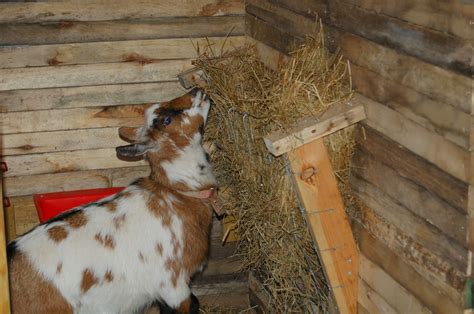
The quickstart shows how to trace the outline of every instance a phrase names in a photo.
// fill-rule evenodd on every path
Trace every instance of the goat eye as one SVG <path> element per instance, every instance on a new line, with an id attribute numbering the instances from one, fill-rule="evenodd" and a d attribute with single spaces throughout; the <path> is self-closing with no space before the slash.
<path id="1" fill-rule="evenodd" d="M 166 126 L 170 124 L 172 122 L 172 118 L 170 116 L 166 116 L 168 117 L 165 117 L 162 123 L 162 124 Z"/>

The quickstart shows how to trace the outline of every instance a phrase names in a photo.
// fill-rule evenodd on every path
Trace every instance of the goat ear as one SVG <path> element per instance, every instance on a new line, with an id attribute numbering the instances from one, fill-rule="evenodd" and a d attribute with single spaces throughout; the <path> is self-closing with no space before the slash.
<path id="1" fill-rule="evenodd" d="M 127 142 L 131 143 L 135 143 L 141 141 L 140 135 L 141 131 L 141 128 L 137 127 L 123 127 L 119 128 L 119 135 L 121 139 Z"/>
<path id="2" fill-rule="evenodd" d="M 117 147 L 116 150 L 117 155 L 120 159 L 131 160 L 129 159 L 137 160 L 142 159 L 144 154 L 145 154 L 148 149 L 146 145 L 141 143 L 135 143 L 137 144 L 133 144 L 122 146 Z"/>

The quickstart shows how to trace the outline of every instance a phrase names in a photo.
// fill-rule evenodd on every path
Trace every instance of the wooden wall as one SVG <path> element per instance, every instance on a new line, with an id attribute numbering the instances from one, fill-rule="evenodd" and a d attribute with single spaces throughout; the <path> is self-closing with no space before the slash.
<path id="1" fill-rule="evenodd" d="M 338 0 L 334 1 L 316 0 L 248 0 L 246 7 L 246 20 L 247 34 L 257 40 L 282 52 L 287 52 L 315 27 L 315 19 L 321 18 L 327 33 L 327 44 L 332 50 L 338 45 L 351 63 L 352 81 L 357 91 L 367 97 L 366 108 L 368 119 L 360 126 L 358 136 L 360 140 L 353 162 L 352 186 L 360 201 L 360 207 L 351 213 L 354 233 L 361 251 L 359 302 L 361 311 L 377 312 L 419 313 L 433 312 L 458 313 L 464 309 L 464 292 L 466 281 L 471 275 L 469 262 L 474 246 L 472 232 L 474 207 L 472 153 L 474 138 L 472 95 L 472 43 L 474 33 L 469 21 L 474 19 L 474 6 L 466 1 L 438 1 Z"/>

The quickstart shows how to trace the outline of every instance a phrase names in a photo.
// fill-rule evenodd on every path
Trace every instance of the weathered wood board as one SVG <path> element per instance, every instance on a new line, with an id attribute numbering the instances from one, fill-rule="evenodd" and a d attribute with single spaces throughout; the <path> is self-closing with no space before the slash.
<path id="1" fill-rule="evenodd" d="M 10 307 L 9 286 L 8 273 L 6 249 L 6 236 L 7 232 L 6 228 L 4 211 L 3 202 L 3 186 L 2 182 L 3 175 L 3 171 L 0 170 L 0 228 L 0 313 L 10 313 Z"/>

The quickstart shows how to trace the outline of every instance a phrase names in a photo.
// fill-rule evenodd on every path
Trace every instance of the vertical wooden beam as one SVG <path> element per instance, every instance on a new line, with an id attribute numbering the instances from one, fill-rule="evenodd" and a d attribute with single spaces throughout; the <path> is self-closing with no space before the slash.
<path id="1" fill-rule="evenodd" d="M 2 185 L 3 173 L 0 169 L 0 313 L 10 313 L 9 285 L 8 282 L 8 272 L 6 250 L 6 233 L 3 206 L 3 189 Z"/>
<path id="2" fill-rule="evenodd" d="M 288 157 L 292 173 L 292 177 L 297 188 L 297 193 L 304 208 L 309 230 L 315 242 L 340 313 L 356 313 L 358 292 L 358 258 L 356 246 L 348 219 L 344 209 L 343 203 L 326 149 L 322 138 L 299 147 L 289 152 Z"/>

